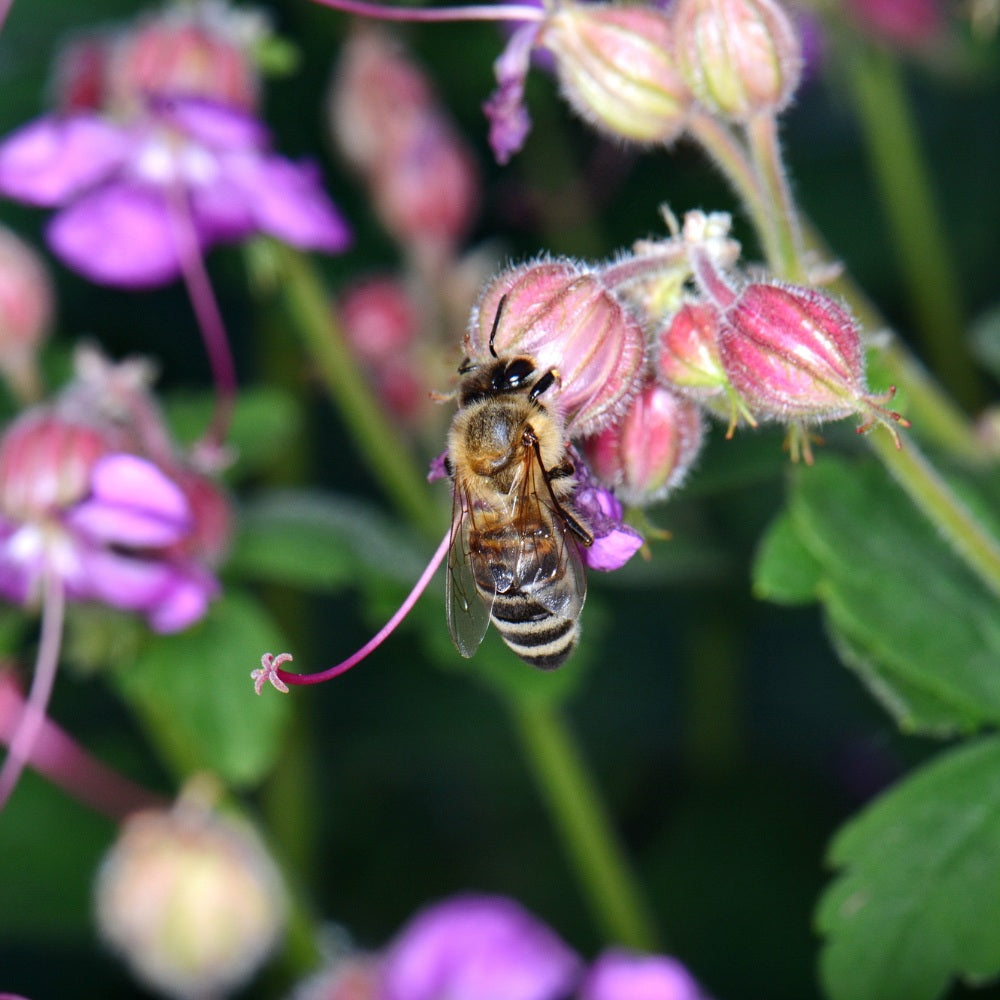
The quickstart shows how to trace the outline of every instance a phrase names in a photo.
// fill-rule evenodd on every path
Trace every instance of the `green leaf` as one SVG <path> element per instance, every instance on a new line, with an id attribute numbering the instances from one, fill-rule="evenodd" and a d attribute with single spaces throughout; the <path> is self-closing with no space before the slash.
<path id="1" fill-rule="evenodd" d="M 227 443 L 233 448 L 236 459 L 230 478 L 239 479 L 254 471 L 268 468 L 281 458 L 302 429 L 301 405 L 291 394 L 272 387 L 251 387 L 241 388 L 235 407 Z M 165 401 L 165 410 L 170 426 L 179 440 L 192 443 L 201 436 L 211 421 L 215 400 L 208 394 L 175 393 Z"/>
<path id="2" fill-rule="evenodd" d="M 757 587 L 764 595 L 785 598 L 804 597 L 808 583 L 822 602 L 835 645 L 903 728 L 941 735 L 971 730 L 1000 719 L 1000 621 L 996 600 L 954 554 L 878 465 L 826 457 L 814 467 L 796 473 L 785 517 L 761 551 L 757 567 Z M 814 562 L 812 570 L 796 549 L 796 543 Z M 792 573 L 805 574 L 797 584 Z"/>
<path id="3" fill-rule="evenodd" d="M 773 522 L 763 540 L 757 554 L 754 570 L 754 589 L 756 596 L 776 603 L 793 605 L 811 603 L 817 599 L 822 572 L 822 567 L 802 543 L 789 514 L 785 511 Z"/>
<path id="4" fill-rule="evenodd" d="M 338 589 L 357 580 L 359 569 L 376 574 L 379 579 L 414 584 L 425 567 L 430 554 L 412 532 L 404 530 L 372 506 L 340 496 L 312 492 L 287 490 L 268 494 L 242 511 L 238 533 L 226 568 L 256 580 L 323 590 Z"/>
<path id="5" fill-rule="evenodd" d="M 288 647 L 262 608 L 247 596 L 231 592 L 214 603 L 205 619 L 184 632 L 152 638 L 134 663 L 113 673 L 115 686 L 144 723 L 166 761 L 181 778 L 200 770 L 210 770 L 234 787 L 249 786 L 259 781 L 270 769 L 279 751 L 282 732 L 291 707 L 287 699 L 268 689 L 258 698 L 249 675 L 265 652 L 279 652 Z"/>
<path id="6" fill-rule="evenodd" d="M 979 981 L 1000 975 L 1000 795 L 1000 739 L 994 736 L 951 750 L 886 793 L 842 829 L 833 842 L 830 861 L 845 872 L 823 895 L 817 914 L 819 928 L 828 938 L 821 956 L 821 975 L 832 1000 L 932 1000 L 943 993 L 953 977 Z"/>

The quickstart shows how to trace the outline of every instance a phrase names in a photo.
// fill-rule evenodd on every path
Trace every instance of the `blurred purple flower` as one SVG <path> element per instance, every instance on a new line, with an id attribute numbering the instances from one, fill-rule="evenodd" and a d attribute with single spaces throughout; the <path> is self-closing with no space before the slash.
<path id="1" fill-rule="evenodd" d="M 695 980 L 679 962 L 667 957 L 655 955 L 638 955 L 615 949 L 603 953 L 593 964 L 587 974 L 577 1000 L 703 1000 L 704 996 Z"/>
<path id="2" fill-rule="evenodd" d="M 198 98 L 150 101 L 146 115 L 121 123 L 91 112 L 44 116 L 14 132 L 0 144 L 0 193 L 29 204 L 59 209 L 49 226 L 48 239 L 55 253 L 69 266 L 97 283 L 133 288 L 161 285 L 178 276 L 192 240 L 203 251 L 218 242 L 239 240 L 259 231 L 304 249 L 338 252 L 349 246 L 350 230 L 322 189 L 314 166 L 292 162 L 271 152 L 266 127 L 243 111 Z"/>
<path id="3" fill-rule="evenodd" d="M 502 897 L 468 895 L 455 897 L 423 910 L 404 928 L 385 956 L 382 972 L 381 1000 L 561 1000 L 571 992 L 580 974 L 580 959 L 547 927 L 513 901 Z"/>
<path id="4" fill-rule="evenodd" d="M 69 599 L 97 601 L 124 610 L 143 613 L 154 630 L 165 633 L 180 630 L 202 617 L 219 584 L 199 562 L 165 551 L 183 540 L 194 527 L 188 502 L 180 488 L 151 462 L 131 454 L 111 453 L 97 459 L 90 473 L 89 491 L 80 501 L 37 517 L 20 519 L 0 513 L 0 596 L 21 604 L 36 598 L 46 573 L 57 573 Z"/>
<path id="5" fill-rule="evenodd" d="M 483 105 L 483 110 L 490 124 L 489 141 L 497 162 L 503 166 L 521 149 L 531 128 L 531 118 L 523 102 L 526 77 L 530 67 L 533 51 L 541 26 L 537 23 L 527 23 L 519 26 L 511 35 L 505 48 L 493 65 L 497 87 Z"/>

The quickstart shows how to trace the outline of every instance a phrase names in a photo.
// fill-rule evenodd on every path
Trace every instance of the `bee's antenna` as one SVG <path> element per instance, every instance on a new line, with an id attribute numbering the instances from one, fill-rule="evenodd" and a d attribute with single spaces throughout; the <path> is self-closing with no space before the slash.
<path id="1" fill-rule="evenodd" d="M 506 293 L 500 299 L 497 308 L 493 323 L 489 340 L 489 349 L 491 356 L 495 359 L 499 358 L 495 350 L 494 343 L 501 315 L 503 311 L 507 296 Z"/>

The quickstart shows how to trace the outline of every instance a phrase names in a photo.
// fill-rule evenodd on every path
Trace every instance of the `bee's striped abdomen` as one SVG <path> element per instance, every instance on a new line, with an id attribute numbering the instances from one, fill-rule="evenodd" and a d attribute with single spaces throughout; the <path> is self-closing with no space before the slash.
<path id="1" fill-rule="evenodd" d="M 579 636 L 579 621 L 557 616 L 519 591 L 496 594 L 493 602 L 491 618 L 504 641 L 513 652 L 529 664 L 542 669 L 553 669 L 560 666 L 574 650 Z"/>

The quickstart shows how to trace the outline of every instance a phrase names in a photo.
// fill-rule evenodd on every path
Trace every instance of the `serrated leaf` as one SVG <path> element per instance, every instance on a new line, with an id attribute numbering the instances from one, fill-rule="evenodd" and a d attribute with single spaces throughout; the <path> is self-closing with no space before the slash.
<path id="1" fill-rule="evenodd" d="M 228 564 L 229 570 L 258 580 L 308 588 L 335 589 L 355 580 L 360 569 L 371 571 L 388 580 L 414 584 L 426 564 L 428 555 L 417 536 L 402 528 L 372 506 L 345 497 L 317 492 L 284 490 L 273 492 L 249 505 L 241 513 L 238 533 Z"/>
<path id="2" fill-rule="evenodd" d="M 802 544 L 789 514 L 781 513 L 770 526 L 758 550 L 754 566 L 754 591 L 757 597 L 779 603 L 792 605 L 810 603 L 816 600 L 819 594 L 819 582 L 822 578 L 822 567 Z"/>
<path id="3" fill-rule="evenodd" d="M 849 661 L 903 728 L 937 734 L 968 731 L 1000 719 L 1000 610 L 995 599 L 955 555 L 881 468 L 866 462 L 854 462 L 826 457 L 814 467 L 796 474 L 787 509 L 792 533 L 818 566 L 817 590 L 836 644 L 850 652 Z"/>
<path id="4" fill-rule="evenodd" d="M 945 753 L 881 797 L 842 829 L 832 844 L 830 861 L 846 871 L 824 894 L 817 913 L 818 928 L 828 937 L 821 956 L 821 975 L 832 1000 L 935 1000 L 955 977 L 979 981 L 1000 975 L 1000 744 L 1000 738 L 989 737 Z"/>
<path id="5" fill-rule="evenodd" d="M 246 595 L 228 593 L 213 604 L 206 618 L 185 632 L 151 638 L 134 663 L 112 674 L 117 689 L 142 720 L 165 760 L 181 778 L 199 770 L 212 771 L 233 787 L 251 786 L 266 774 L 279 752 L 282 732 L 291 708 L 289 701 L 268 690 L 258 698 L 249 675 L 265 652 L 278 652 L 288 647 L 262 608 Z"/>

